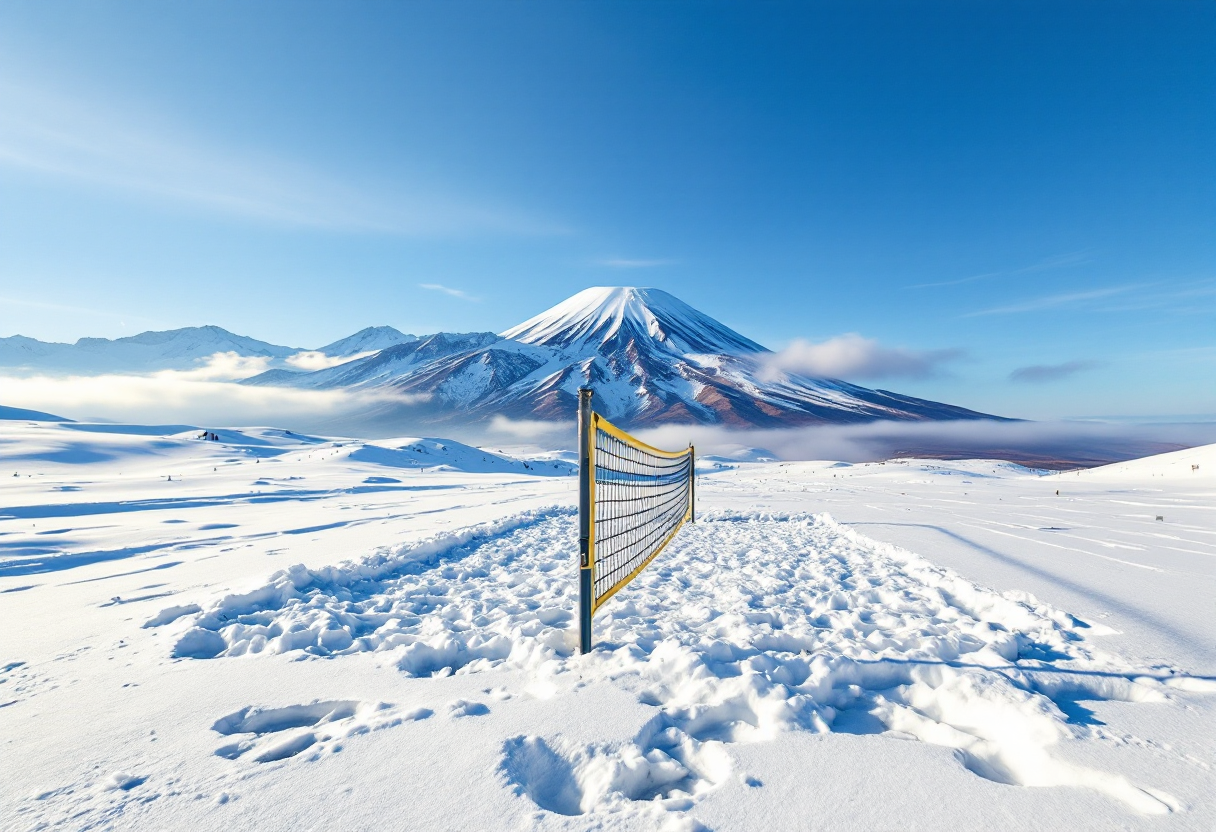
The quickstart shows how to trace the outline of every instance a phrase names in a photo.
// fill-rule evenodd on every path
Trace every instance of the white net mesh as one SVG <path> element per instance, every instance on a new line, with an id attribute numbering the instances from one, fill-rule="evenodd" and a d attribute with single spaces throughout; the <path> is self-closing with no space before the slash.
<path id="1" fill-rule="evenodd" d="M 606 431 L 597 425 L 594 429 L 594 569 L 593 592 L 596 603 L 627 581 L 661 549 L 691 514 L 693 459 L 692 450 L 673 456 L 660 455 Z"/>

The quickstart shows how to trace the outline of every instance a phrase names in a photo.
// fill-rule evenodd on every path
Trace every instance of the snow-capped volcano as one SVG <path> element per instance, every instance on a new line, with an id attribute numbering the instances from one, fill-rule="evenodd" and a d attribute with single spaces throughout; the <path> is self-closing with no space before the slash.
<path id="1" fill-rule="evenodd" d="M 594 387 L 596 409 L 625 426 L 680 422 L 772 427 L 814 423 L 855 422 L 882 419 L 914 420 L 990 418 L 973 411 L 831 380 L 773 372 L 768 360 L 771 351 L 661 290 L 629 287 L 590 288 L 496 337 L 488 333 L 431 336 L 326 370 L 284 378 L 270 373 L 248 383 L 323 388 L 347 388 L 404 394 L 403 400 L 414 402 L 407 414 L 410 419 L 484 421 L 499 415 L 515 419 L 570 420 L 574 413 L 579 386 Z M 400 404 L 384 403 L 379 415 L 388 421 L 402 415 Z"/>
<path id="2" fill-rule="evenodd" d="M 765 348 L 739 334 L 662 290 L 630 287 L 594 287 L 583 291 L 531 319 L 502 333 L 503 338 L 536 345 L 559 347 L 569 351 L 588 350 L 611 352 L 630 343 L 653 342 L 653 347 L 677 354 L 732 354 L 766 352 Z"/>
<path id="3" fill-rule="evenodd" d="M 374 391 L 375 411 L 364 415 L 394 429 L 424 422 L 483 422 L 498 416 L 521 420 L 570 421 L 575 414 L 578 387 L 591 385 L 597 410 L 622 425 L 632 427 L 665 423 L 721 424 L 742 427 L 777 427 L 815 423 L 861 422 L 880 419 L 911 420 L 995 418 L 964 409 L 825 378 L 813 378 L 774 370 L 771 351 L 661 289 L 631 287 L 598 287 L 585 290 L 505 332 L 439 333 L 418 337 L 387 327 L 370 327 L 315 351 L 342 362 L 309 372 L 296 356 L 314 357 L 295 348 L 276 346 L 211 326 L 155 332 L 114 340 L 83 338 L 73 345 L 46 343 L 19 336 L 0 338 L 0 367 L 67 372 L 147 372 L 165 369 L 194 369 L 220 352 L 263 359 L 268 370 L 239 383 L 259 386 Z"/>

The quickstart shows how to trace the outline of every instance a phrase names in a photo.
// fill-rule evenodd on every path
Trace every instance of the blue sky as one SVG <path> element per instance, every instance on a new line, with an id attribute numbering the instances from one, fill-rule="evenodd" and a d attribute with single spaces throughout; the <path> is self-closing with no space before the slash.
<path id="1" fill-rule="evenodd" d="M 1189 1 L 1145 3 L 283 3 L 7 3 L 0 7 L 0 334 L 67 340 L 211 323 L 277 343 L 313 348 L 373 323 L 413 331 L 505 329 L 588 285 L 659 286 L 772 348 L 857 334 L 867 357 L 857 382 L 1002 414 L 1031 417 L 1216 415 L 1216 4 Z"/>

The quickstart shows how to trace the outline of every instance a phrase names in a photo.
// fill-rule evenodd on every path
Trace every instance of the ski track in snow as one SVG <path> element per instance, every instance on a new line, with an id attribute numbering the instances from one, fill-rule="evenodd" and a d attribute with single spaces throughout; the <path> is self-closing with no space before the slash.
<path id="1" fill-rule="evenodd" d="M 594 653 L 577 655 L 577 586 L 570 573 L 578 523 L 570 509 L 531 511 L 317 570 L 298 566 L 277 573 L 257 590 L 168 608 L 145 623 L 148 629 L 174 628 L 173 655 L 183 660 L 258 661 L 261 652 L 340 662 L 352 653 L 373 653 L 384 670 L 425 678 L 510 668 L 527 672 L 532 689 L 543 690 L 570 673 L 586 684 L 616 684 L 634 693 L 655 715 L 629 743 L 577 744 L 559 735 L 517 735 L 504 742 L 498 772 L 502 784 L 545 811 L 563 815 L 642 813 L 659 821 L 692 821 L 684 812 L 736 773 L 730 747 L 772 739 L 784 731 L 886 733 L 953 749 L 959 763 L 982 778 L 1016 786 L 1068 786 L 1096 790 L 1141 814 L 1157 814 L 1184 808 L 1164 790 L 1066 760 L 1057 750 L 1068 742 L 1139 743 L 1094 720 L 1084 701 L 1169 702 L 1172 690 L 1216 692 L 1216 684 L 1169 668 L 1134 669 L 1100 652 L 1084 637 L 1097 629 L 1022 592 L 994 593 L 901 548 L 868 539 L 825 515 L 711 512 L 683 529 L 665 552 L 596 616 Z M 338 751 L 347 737 L 433 717 L 472 718 L 490 712 L 485 702 L 458 701 L 410 711 L 387 703 L 328 701 L 215 715 L 216 754 L 247 766 Z"/>

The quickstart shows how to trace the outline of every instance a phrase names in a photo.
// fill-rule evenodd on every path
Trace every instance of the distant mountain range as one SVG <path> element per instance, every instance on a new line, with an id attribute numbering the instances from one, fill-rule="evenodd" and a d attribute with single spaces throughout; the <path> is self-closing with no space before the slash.
<path id="1" fill-rule="evenodd" d="M 119 339 L 81 338 L 73 344 L 45 342 L 19 335 L 0 339 L 0 368 L 11 370 L 89 374 L 114 372 L 129 373 L 195 369 L 213 354 L 232 352 L 244 357 L 266 357 L 272 365 L 286 364 L 289 358 L 309 351 L 302 348 L 282 346 L 235 334 L 217 326 L 204 326 L 165 331 L 151 331 Z M 314 351 L 334 359 L 375 352 L 394 345 L 417 340 L 417 336 L 404 334 L 389 326 L 367 328 Z"/>
<path id="2" fill-rule="evenodd" d="M 380 351 L 396 345 L 419 341 L 419 336 L 403 333 L 390 326 L 367 327 L 352 335 L 320 348 L 316 351 L 331 357 L 345 357 Z"/>
<path id="3" fill-rule="evenodd" d="M 570 420 L 575 411 L 578 386 L 592 385 L 598 410 L 625 427 L 684 422 L 745 427 L 775 427 L 822 423 L 851 423 L 885 419 L 914 421 L 999 418 L 958 407 L 829 379 L 775 371 L 771 351 L 661 290 L 629 287 L 591 288 L 502 333 L 441 333 L 420 337 L 377 326 L 313 351 L 277 346 L 207 326 L 114 339 L 82 339 L 74 345 L 45 343 L 17 336 L 0 340 L 0 366 L 53 370 L 142 372 L 160 369 L 189 369 L 218 351 L 269 358 L 272 369 L 241 382 L 246 385 L 373 391 L 383 394 L 368 417 L 387 422 L 406 414 L 411 420 L 483 422 L 499 415 L 514 419 Z M 338 363 L 309 371 L 301 353 L 318 353 Z"/>
<path id="4" fill-rule="evenodd" d="M 312 372 L 275 369 L 242 381 L 243 384 L 261 386 L 283 386 L 318 389 L 387 387 L 419 368 L 449 356 L 466 352 L 491 344 L 499 340 L 499 336 L 489 332 L 481 333 L 439 333 L 425 337 L 403 336 L 410 339 L 378 351 L 371 355 Z"/>

